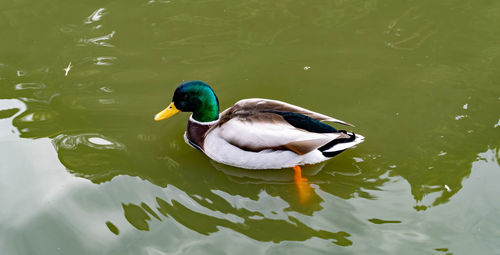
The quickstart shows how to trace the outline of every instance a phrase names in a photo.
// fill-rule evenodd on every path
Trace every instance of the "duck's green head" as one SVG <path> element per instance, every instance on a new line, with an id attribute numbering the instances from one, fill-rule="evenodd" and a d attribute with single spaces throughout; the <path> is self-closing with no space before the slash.
<path id="1" fill-rule="evenodd" d="M 166 109 L 155 115 L 155 120 L 158 121 L 169 118 L 179 112 L 193 112 L 193 119 L 202 122 L 210 122 L 218 119 L 219 113 L 219 105 L 217 97 L 209 85 L 201 81 L 189 81 L 179 85 L 175 91 L 171 104 Z"/>

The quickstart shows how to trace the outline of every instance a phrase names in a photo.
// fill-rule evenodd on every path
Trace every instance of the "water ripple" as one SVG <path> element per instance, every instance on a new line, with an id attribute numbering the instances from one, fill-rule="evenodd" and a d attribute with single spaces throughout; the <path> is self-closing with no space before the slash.
<path id="1" fill-rule="evenodd" d="M 104 8 L 100 8 L 95 11 L 88 17 L 84 20 L 85 25 L 86 24 L 90 24 L 99 21 L 103 16 L 107 14 L 106 9 Z"/>
<path id="2" fill-rule="evenodd" d="M 113 38 L 114 34 L 115 36 L 116 31 L 113 30 L 111 33 L 105 35 L 92 38 L 82 39 L 80 39 L 81 44 L 78 46 L 91 45 L 95 45 L 107 47 L 115 47 L 114 45 L 107 42 L 108 41 Z"/>
<path id="3" fill-rule="evenodd" d="M 113 61 L 117 59 L 117 57 L 109 56 L 102 56 L 94 58 L 95 62 L 94 64 L 100 66 L 108 66 L 114 64 L 110 61 Z"/>
<path id="4" fill-rule="evenodd" d="M 73 150 L 78 148 L 78 146 L 83 145 L 96 149 L 101 150 L 125 150 L 125 146 L 117 141 L 103 135 L 96 133 L 81 133 L 83 134 L 69 135 L 62 134 L 55 137 L 53 143 L 56 147 L 57 150 L 62 149 L 71 149 Z"/>
<path id="5" fill-rule="evenodd" d="M 47 86 L 45 84 L 41 83 L 19 83 L 15 85 L 15 89 L 18 90 L 35 89 L 43 89 Z"/>

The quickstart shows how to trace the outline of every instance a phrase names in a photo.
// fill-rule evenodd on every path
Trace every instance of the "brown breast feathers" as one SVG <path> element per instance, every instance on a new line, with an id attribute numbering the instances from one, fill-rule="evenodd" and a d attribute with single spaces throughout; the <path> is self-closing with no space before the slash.
<path id="1" fill-rule="evenodd" d="M 188 122 L 186 130 L 186 135 L 191 145 L 202 151 L 203 151 L 203 146 L 204 140 L 208 130 L 213 126 L 216 124 L 202 124 L 189 120 Z"/>

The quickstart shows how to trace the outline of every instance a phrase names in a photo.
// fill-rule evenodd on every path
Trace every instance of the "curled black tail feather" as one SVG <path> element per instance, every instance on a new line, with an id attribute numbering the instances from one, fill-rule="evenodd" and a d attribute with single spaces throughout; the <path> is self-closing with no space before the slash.
<path id="1" fill-rule="evenodd" d="M 327 150 L 338 144 L 352 142 L 356 139 L 356 137 L 355 133 L 349 134 L 344 130 L 339 130 L 339 132 L 349 135 L 349 138 L 343 138 L 335 139 L 326 144 L 319 148 L 317 149 L 322 152 L 322 154 L 326 157 L 332 157 L 344 151 L 344 150 L 335 151 L 329 152 L 324 152 Z"/>

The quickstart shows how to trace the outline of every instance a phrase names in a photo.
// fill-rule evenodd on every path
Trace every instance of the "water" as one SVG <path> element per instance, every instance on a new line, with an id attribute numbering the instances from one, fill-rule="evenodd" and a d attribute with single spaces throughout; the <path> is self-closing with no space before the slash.
<path id="1" fill-rule="evenodd" d="M 500 188 L 496 183 L 500 176 L 500 29 L 500 2 L 496 1 L 275 1 L 229 1 L 225 0 L 171 1 L 15 1 L 3 0 L 0 11 L 0 93 L 0 254 L 273 254 L 500 254 Z M 182 81 L 200 79 L 212 85 L 224 109 L 241 98 L 262 97 L 287 101 L 355 124 L 353 131 L 363 134 L 367 141 L 325 163 L 304 170 L 313 190 L 310 201 L 301 204 L 290 168 L 277 171 L 245 171 L 217 164 L 184 143 L 182 136 L 188 116 L 183 114 L 157 124 L 152 117 L 169 103 L 175 87 Z"/>

